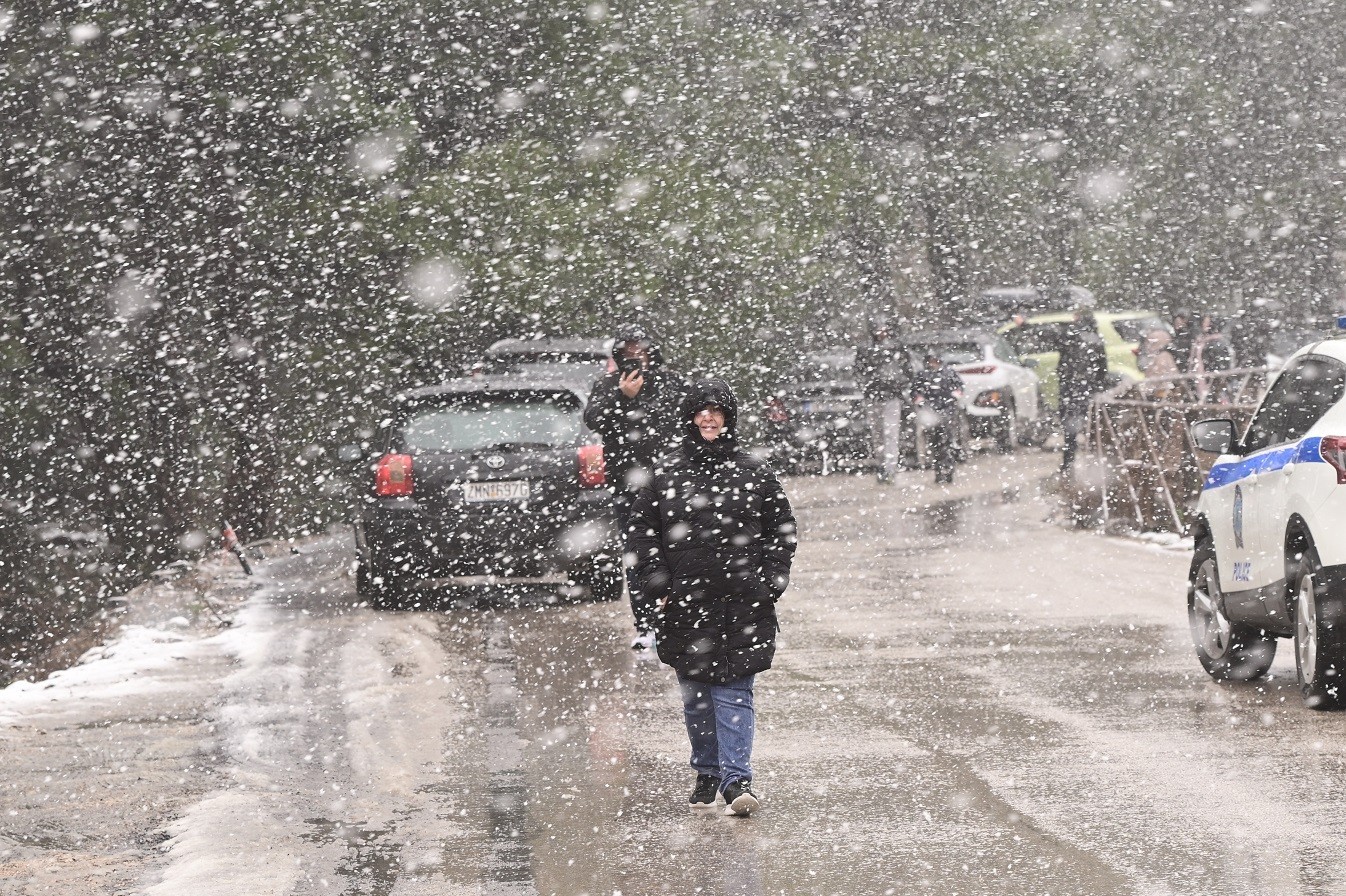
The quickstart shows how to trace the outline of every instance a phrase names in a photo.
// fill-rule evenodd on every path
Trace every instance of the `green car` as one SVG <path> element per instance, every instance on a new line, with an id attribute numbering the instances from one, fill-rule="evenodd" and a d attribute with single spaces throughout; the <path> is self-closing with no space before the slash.
<path id="1" fill-rule="evenodd" d="M 1041 381 L 1043 398 L 1054 408 L 1059 404 L 1059 382 L 1057 372 L 1060 338 L 1064 329 L 1073 319 L 1073 312 L 1058 312 L 1029 317 L 1021 324 L 1008 324 L 1000 329 L 1022 359 L 1036 362 L 1035 370 Z M 1157 313 L 1149 311 L 1095 312 L 1098 330 L 1106 345 L 1110 379 L 1135 381 L 1144 378 L 1137 364 L 1138 347 L 1145 334 L 1156 328 L 1172 333 L 1172 329 Z"/>

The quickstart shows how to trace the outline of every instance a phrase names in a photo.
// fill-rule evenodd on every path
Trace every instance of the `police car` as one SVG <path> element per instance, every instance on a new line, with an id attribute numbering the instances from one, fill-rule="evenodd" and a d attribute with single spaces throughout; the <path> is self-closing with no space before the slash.
<path id="1" fill-rule="evenodd" d="M 1208 673 L 1217 679 L 1250 680 L 1265 674 L 1275 656 L 1276 638 L 1293 638 L 1300 690 L 1308 707 L 1330 709 L 1346 703 L 1346 500 L 1346 337 L 1314 343 L 1295 352 L 1272 381 L 1240 440 L 1231 420 L 1206 420 L 1191 427 L 1196 447 L 1219 455 L 1203 485 L 1194 526 L 1195 545 L 1188 590 L 1189 620 L 1198 658 Z"/>

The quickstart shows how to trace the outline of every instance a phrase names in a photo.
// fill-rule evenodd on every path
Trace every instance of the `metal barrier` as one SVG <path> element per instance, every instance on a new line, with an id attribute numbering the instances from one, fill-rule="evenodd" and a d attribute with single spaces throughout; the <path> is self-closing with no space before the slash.
<path id="1" fill-rule="evenodd" d="M 1266 387 L 1267 368 L 1245 368 L 1213 374 L 1193 374 L 1150 378 L 1125 384 L 1096 398 L 1090 408 L 1088 442 L 1106 474 L 1101 490 L 1103 524 L 1124 523 L 1146 531 L 1185 532 L 1213 456 L 1197 449 L 1190 436 L 1190 424 L 1206 418 L 1231 418 L 1242 431 Z"/>

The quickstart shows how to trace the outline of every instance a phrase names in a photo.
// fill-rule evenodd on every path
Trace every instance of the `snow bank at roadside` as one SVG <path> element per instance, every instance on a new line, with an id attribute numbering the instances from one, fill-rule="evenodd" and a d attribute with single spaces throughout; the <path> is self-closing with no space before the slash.
<path id="1" fill-rule="evenodd" d="M 189 631 L 161 629 L 144 626 L 127 626 L 110 643 L 87 651 L 75 666 L 55 673 L 40 682 L 18 681 L 0 691 L 0 726 L 14 725 L 30 714 L 69 711 L 85 711 L 90 704 L 113 702 L 129 697 L 188 686 L 191 678 L 173 674 L 172 670 L 210 649 L 209 641 Z"/>
<path id="2" fill-rule="evenodd" d="M 1169 532 L 1146 532 L 1125 536 L 1130 540 L 1147 547 L 1168 552 L 1178 551 L 1176 552 L 1190 553 L 1194 547 L 1193 537 Z"/>

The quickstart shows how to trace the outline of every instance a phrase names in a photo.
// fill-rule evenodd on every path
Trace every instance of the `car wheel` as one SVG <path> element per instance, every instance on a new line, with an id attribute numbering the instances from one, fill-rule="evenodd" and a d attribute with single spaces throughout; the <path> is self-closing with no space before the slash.
<path id="1" fill-rule="evenodd" d="M 1001 417 L 997 424 L 995 435 L 996 450 L 1000 453 L 1005 454 L 1012 453 L 1018 443 L 1019 433 L 1017 410 L 1013 400 L 1008 400 L 1002 409 Z"/>
<path id="2" fill-rule="evenodd" d="M 1298 680 L 1305 704 L 1314 709 L 1330 709 L 1340 707 L 1346 700 L 1342 679 L 1346 671 L 1346 625 L 1343 619 L 1340 599 L 1327 593 L 1316 551 L 1310 548 L 1301 555 L 1293 582 L 1294 640 Z"/>
<path id="3" fill-rule="evenodd" d="M 370 606 L 379 609 L 393 609 L 399 605 L 400 585 L 393 576 L 384 570 L 377 570 L 370 563 L 360 560 L 356 570 L 356 586 L 357 596 L 369 602 Z"/>
<path id="4" fill-rule="evenodd" d="M 1213 541 L 1207 536 L 1197 542 L 1189 576 L 1188 603 L 1190 629 L 1199 660 L 1209 675 L 1218 680 L 1249 681 L 1261 677 L 1269 668 L 1275 656 L 1276 640 L 1264 630 L 1231 621 L 1226 613 L 1224 597 L 1220 587 Z"/>

